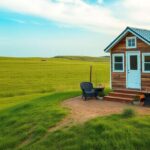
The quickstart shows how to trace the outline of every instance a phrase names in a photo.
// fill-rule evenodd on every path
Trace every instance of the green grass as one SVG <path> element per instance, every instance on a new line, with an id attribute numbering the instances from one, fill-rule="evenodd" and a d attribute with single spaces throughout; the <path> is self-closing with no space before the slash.
<path id="1" fill-rule="evenodd" d="M 74 60 L 67 59 L 66 57 L 62 58 L 51 58 L 47 59 L 41 58 L 0 58 L 0 97 L 7 97 L 37 93 L 41 93 L 54 92 L 70 90 L 70 91 L 75 90 L 79 90 L 79 86 L 80 82 L 85 81 L 89 81 L 89 71 L 90 65 L 93 65 L 93 81 L 95 85 L 102 83 L 106 86 L 109 86 L 109 63 L 108 58 L 104 61 L 105 58 L 99 58 L 100 62 L 92 61 L 94 58 L 89 59 L 89 58 L 85 60 L 87 61 L 75 60 L 79 58 L 74 57 Z M 98 60 L 98 58 L 95 58 L 96 59 Z"/>
<path id="2" fill-rule="evenodd" d="M 49 128 L 55 126 L 57 122 L 58 122 L 65 117 L 69 110 L 62 108 L 59 103 L 66 99 L 72 97 L 79 95 L 79 92 L 68 92 L 66 93 L 59 93 L 49 94 L 44 96 L 40 96 L 37 98 L 33 97 L 33 99 L 27 102 L 25 102 L 21 104 L 19 104 L 14 107 L 8 108 L 0 112 L 0 149 L 4 150 L 7 149 L 15 149 L 24 142 L 29 140 L 29 143 L 35 142 L 45 135 L 48 129 Z"/>
<path id="3" fill-rule="evenodd" d="M 113 116 L 105 117 L 101 117 L 88 122 L 82 125 L 77 125 L 70 128 L 60 130 L 50 134 L 47 138 L 42 141 L 38 143 L 34 143 L 33 145 L 29 145 L 23 149 L 29 150 L 28 149 L 36 150 L 39 149 L 45 150 L 48 148 L 52 150 L 58 150 L 56 149 L 67 150 L 148 150 L 150 146 L 150 116 L 148 117 L 138 117 L 125 119 L 120 115 L 111 115 Z"/>
<path id="4" fill-rule="evenodd" d="M 12 97 L 8 97 L 0 98 L 0 111 L 14 106 L 22 103 L 27 103 L 25 102 L 31 101 L 36 98 L 46 95 L 47 94 L 29 94 L 31 95 L 16 96 Z"/>
<path id="5" fill-rule="evenodd" d="M 128 118 L 136 116 L 137 112 L 136 114 L 136 111 L 130 108 L 126 108 L 123 112 L 122 115 L 124 118 Z"/>

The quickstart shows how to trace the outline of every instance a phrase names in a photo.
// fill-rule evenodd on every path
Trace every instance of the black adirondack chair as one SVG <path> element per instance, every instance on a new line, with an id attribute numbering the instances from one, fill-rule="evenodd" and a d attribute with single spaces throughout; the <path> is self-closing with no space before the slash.
<path id="1" fill-rule="evenodd" d="M 90 82 L 82 82 L 80 85 L 82 92 L 82 98 L 86 99 L 85 100 L 89 97 L 96 97 L 96 99 L 98 95 L 98 91 L 94 88 L 93 89 L 93 84 Z"/>

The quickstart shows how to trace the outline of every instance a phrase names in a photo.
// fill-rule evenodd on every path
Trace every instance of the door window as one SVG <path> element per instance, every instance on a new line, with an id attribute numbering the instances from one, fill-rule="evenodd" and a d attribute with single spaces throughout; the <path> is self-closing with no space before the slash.
<path id="1" fill-rule="evenodd" d="M 138 66 L 137 55 L 133 55 L 131 56 L 130 57 L 130 70 L 137 70 L 138 68 Z"/>

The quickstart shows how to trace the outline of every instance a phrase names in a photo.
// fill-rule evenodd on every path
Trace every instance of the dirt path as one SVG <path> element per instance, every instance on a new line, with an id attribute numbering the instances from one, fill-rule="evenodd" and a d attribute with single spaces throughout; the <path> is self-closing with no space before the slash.
<path id="1" fill-rule="evenodd" d="M 65 127 L 70 127 L 73 123 L 74 125 L 74 120 L 72 119 L 70 115 L 68 116 L 61 121 L 55 126 L 48 129 L 48 132 L 52 132 L 62 128 Z"/>

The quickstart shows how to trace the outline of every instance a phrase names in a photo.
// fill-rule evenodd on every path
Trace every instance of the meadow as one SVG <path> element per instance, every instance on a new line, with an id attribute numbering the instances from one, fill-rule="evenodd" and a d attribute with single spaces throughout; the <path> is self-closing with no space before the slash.
<path id="1" fill-rule="evenodd" d="M 94 150 L 98 149 L 107 150 L 131 150 L 138 149 L 147 150 L 150 146 L 150 116 L 137 116 L 129 118 L 125 118 L 121 115 L 113 115 L 106 117 L 100 117 L 89 121 L 83 124 L 78 124 L 64 129 L 60 129 L 54 132 L 49 132 L 49 129 L 53 127 L 69 114 L 71 111 L 63 107 L 59 104 L 66 99 L 80 95 L 81 93 L 79 86 L 80 82 L 85 81 L 89 81 L 89 69 L 91 64 L 93 67 L 93 75 L 92 80 L 95 86 L 102 83 L 105 87 L 109 87 L 109 58 L 107 57 L 98 58 L 86 57 L 60 57 L 53 58 L 0 58 L 0 150 L 14 150 L 18 149 L 27 150 L 48 150 L 46 149 L 54 150 L 63 149 L 78 150 L 87 149 Z"/>
<path id="2" fill-rule="evenodd" d="M 109 87 L 109 59 L 104 57 L 100 58 L 86 57 L 58 57 L 46 59 L 42 58 L 0 58 L 0 97 L 7 97 L 37 93 L 42 93 L 53 92 L 64 91 L 79 90 L 79 86 L 80 82 L 85 81 L 89 81 L 89 73 L 90 65 L 94 66 L 93 67 L 93 81 L 95 85 L 102 84 Z"/>

